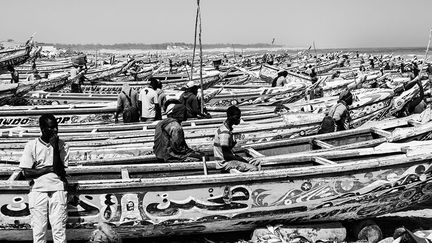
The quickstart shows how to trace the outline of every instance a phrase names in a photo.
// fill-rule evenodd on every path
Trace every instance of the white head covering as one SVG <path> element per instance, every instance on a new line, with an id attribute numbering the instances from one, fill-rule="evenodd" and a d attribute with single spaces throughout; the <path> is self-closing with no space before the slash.
<path id="1" fill-rule="evenodd" d="M 166 109 L 166 114 L 169 115 L 172 111 L 175 105 L 176 104 L 172 103 L 168 105 Z"/>
<path id="2" fill-rule="evenodd" d="M 190 88 L 196 86 L 198 86 L 195 82 L 191 80 L 192 81 L 190 81 L 186 84 L 186 88 Z"/>

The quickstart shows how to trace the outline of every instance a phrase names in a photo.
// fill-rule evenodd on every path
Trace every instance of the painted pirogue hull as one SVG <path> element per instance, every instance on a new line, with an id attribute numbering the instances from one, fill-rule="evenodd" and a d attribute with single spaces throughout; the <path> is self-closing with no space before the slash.
<path id="1" fill-rule="evenodd" d="M 21 47 L 16 49 L 10 50 L 1 50 L 0 53 L 0 70 L 6 70 L 8 65 L 14 66 L 22 64 L 26 62 L 30 57 L 30 52 L 33 48 L 30 46 L 24 46 L 26 47 Z"/>
<path id="2" fill-rule="evenodd" d="M 273 222 L 296 223 L 349 220 L 353 220 L 371 217 L 402 210 L 432 198 L 431 154 L 398 154 L 381 158 L 335 164 L 286 169 L 274 169 L 242 174 L 217 174 L 205 176 L 186 176 L 166 178 L 98 179 L 94 174 L 91 180 L 81 180 L 71 183 L 68 205 L 68 240 L 84 240 L 99 221 L 111 223 L 123 237 L 142 237 L 247 230 Z M 1 181 L 0 240 L 31 240 L 30 219 L 27 181 Z"/>
<path id="3" fill-rule="evenodd" d="M 41 115 L 47 113 L 51 113 L 55 115 L 59 124 L 63 125 L 66 124 L 86 124 L 106 122 L 114 122 L 114 113 L 117 107 L 108 105 L 103 103 L 104 104 L 64 106 L 43 106 L 34 109 L 30 107 L 3 109 L 0 112 L 0 127 L 4 128 L 22 126 L 38 126 L 38 120 Z"/>
<path id="4" fill-rule="evenodd" d="M 82 88 L 84 93 L 107 94 L 117 94 L 121 92 L 122 87 L 123 83 L 119 82 L 95 82 L 97 83 L 83 85 Z M 162 80 L 162 82 L 164 89 L 169 88 L 179 88 L 184 86 L 190 79 L 181 79 L 177 80 L 173 80 Z M 204 90 L 212 86 L 220 80 L 219 73 L 214 75 L 203 76 L 203 82 Z M 148 85 L 147 81 L 140 82 L 132 81 L 127 83 L 134 89 L 139 90 L 144 87 Z M 198 79 L 194 78 L 194 82 L 199 82 L 199 77 Z"/>
<path id="5" fill-rule="evenodd" d="M 134 61 L 127 61 L 120 63 L 108 67 L 97 69 L 89 69 L 85 75 L 86 79 L 91 80 L 89 81 L 100 80 L 106 80 L 112 77 L 116 76 L 120 73 L 125 71 L 133 65 Z"/>
<path id="6" fill-rule="evenodd" d="M 217 95 L 207 103 L 207 106 L 227 107 L 233 105 L 239 105 L 241 106 L 269 102 L 273 103 L 280 99 L 284 99 L 287 103 L 290 98 L 294 98 L 290 101 L 294 101 L 298 98 L 300 98 L 299 95 L 303 93 L 307 86 L 303 83 L 295 83 L 293 82 L 283 87 L 269 87 L 265 88 L 257 86 L 256 88 L 251 89 L 247 90 L 241 89 L 226 89 L 221 93 Z"/>
<path id="7" fill-rule="evenodd" d="M 273 80 L 273 79 L 277 77 L 277 73 L 282 70 L 275 67 L 267 65 L 262 65 L 259 74 L 260 79 L 261 79 L 271 84 Z M 289 82 L 302 82 L 307 84 L 311 84 L 311 80 L 310 77 L 300 74 L 295 73 L 290 71 L 286 71 L 288 72 L 288 77 L 287 75 L 286 80 Z"/>
<path id="8" fill-rule="evenodd" d="M 52 61 L 54 62 L 36 62 L 36 66 L 38 71 L 41 72 L 55 73 L 56 72 L 64 72 L 73 67 L 73 64 L 70 62 L 58 62 Z M 30 65 L 23 65 L 16 68 L 16 70 L 20 73 L 31 73 L 32 71 L 32 66 Z"/>
<path id="9" fill-rule="evenodd" d="M 15 97 L 23 96 L 24 95 L 32 90 L 55 90 L 67 84 L 69 74 L 62 74 L 64 75 L 59 75 L 48 79 L 44 79 L 31 81 L 25 81 L 15 84 L 4 84 L 0 92 L 0 105 L 10 105 L 10 101 Z M 3 118 L 0 114 L 0 121 Z"/>

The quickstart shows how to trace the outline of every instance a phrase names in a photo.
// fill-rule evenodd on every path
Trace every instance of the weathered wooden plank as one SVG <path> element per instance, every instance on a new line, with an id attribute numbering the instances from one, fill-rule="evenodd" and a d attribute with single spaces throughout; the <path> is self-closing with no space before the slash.
<path id="1" fill-rule="evenodd" d="M 21 170 L 16 170 L 18 171 L 14 171 L 10 177 L 9 176 L 8 181 L 15 181 L 13 180 L 17 179 L 21 172 Z"/>
<path id="2" fill-rule="evenodd" d="M 121 176 L 123 180 L 128 180 L 130 179 L 129 172 L 127 168 L 122 168 L 121 171 Z"/>
<path id="3" fill-rule="evenodd" d="M 320 157 L 314 157 L 313 160 L 314 158 L 314 162 L 315 162 L 322 165 L 332 165 L 337 164 L 336 162 Z"/>
<path id="4" fill-rule="evenodd" d="M 331 148 L 335 147 L 332 145 L 317 139 L 315 139 L 311 142 L 315 145 L 325 149 Z"/>
<path id="5" fill-rule="evenodd" d="M 409 124 L 415 127 L 418 126 L 424 125 L 420 122 L 412 119 L 409 119 L 408 121 L 408 125 Z"/>
<path id="6" fill-rule="evenodd" d="M 386 131 L 378 128 L 372 128 L 372 132 L 380 136 L 388 138 L 391 136 L 391 132 Z"/>
<path id="7" fill-rule="evenodd" d="M 265 157 L 266 156 L 260 153 L 254 149 L 250 147 L 247 148 L 245 148 L 246 153 L 255 158 L 261 157 Z"/>

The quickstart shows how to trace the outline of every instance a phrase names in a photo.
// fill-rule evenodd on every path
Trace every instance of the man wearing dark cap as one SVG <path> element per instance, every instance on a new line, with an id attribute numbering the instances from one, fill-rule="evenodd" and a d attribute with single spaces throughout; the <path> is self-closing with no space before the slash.
<path id="1" fill-rule="evenodd" d="M 154 144 L 153 150 L 156 156 L 160 161 L 167 162 L 177 162 L 198 161 L 202 158 L 203 154 L 199 152 L 195 151 L 188 147 L 185 140 L 184 133 L 183 128 L 182 130 L 181 122 L 187 120 L 186 107 L 182 104 L 175 104 L 172 108 L 170 108 L 167 115 L 168 117 L 157 124 L 155 129 Z"/>

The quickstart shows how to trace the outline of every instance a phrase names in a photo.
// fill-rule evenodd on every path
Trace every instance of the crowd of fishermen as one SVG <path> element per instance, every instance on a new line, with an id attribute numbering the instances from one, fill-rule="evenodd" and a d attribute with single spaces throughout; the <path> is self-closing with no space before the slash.
<path id="1" fill-rule="evenodd" d="M 54 242 L 66 242 L 67 200 L 68 183 L 65 169 L 68 165 L 69 159 L 69 147 L 58 135 L 58 123 L 53 114 L 44 114 L 39 119 L 39 124 L 42 135 L 26 144 L 19 165 L 25 177 L 31 180 L 30 187 L 29 200 L 33 238 L 34 242 L 46 242 L 48 222 L 51 226 Z M 154 138 L 154 152 L 159 162 L 185 162 L 200 161 L 205 155 L 199 151 L 195 151 L 188 146 L 185 140 L 184 133 L 181 123 L 188 119 L 188 112 L 187 105 L 180 103 L 172 103 L 166 107 L 167 117 L 156 125 Z M 214 143 L 214 157 L 219 160 L 218 168 L 227 173 L 237 173 L 260 170 L 261 160 L 245 158 L 234 153 L 233 148 L 237 144 L 232 132 L 234 125 L 238 125 L 241 120 L 241 111 L 237 106 L 232 106 L 227 109 L 227 118 L 215 132 Z M 151 97 L 154 105 L 159 103 L 156 90 L 159 86 L 157 80 L 153 80 L 147 89 L 154 94 Z M 130 102 L 126 94 L 122 92 L 119 99 L 120 104 L 124 101 Z M 155 117 L 140 117 L 143 119 L 156 120 L 156 113 L 153 109 Z M 135 94 L 134 101 L 138 100 Z"/>

